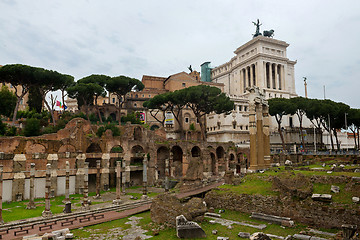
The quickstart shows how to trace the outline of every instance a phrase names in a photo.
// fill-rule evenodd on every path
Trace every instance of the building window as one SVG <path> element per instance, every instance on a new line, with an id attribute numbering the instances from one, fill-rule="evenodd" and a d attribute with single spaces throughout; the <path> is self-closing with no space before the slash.
<path id="1" fill-rule="evenodd" d="M 138 95 L 136 93 L 135 98 L 138 98 Z"/>
<path id="2" fill-rule="evenodd" d="M 248 125 L 246 125 L 245 129 L 248 130 Z"/>
<path id="3" fill-rule="evenodd" d="M 134 103 L 134 107 L 137 107 L 137 105 L 138 104 Z"/>
<path id="4" fill-rule="evenodd" d="M 149 95 L 149 99 L 151 96 L 152 95 Z"/>
<path id="5" fill-rule="evenodd" d="M 112 103 L 115 103 L 115 98 L 112 98 Z"/>
<path id="6" fill-rule="evenodd" d="M 144 94 L 141 96 L 144 97 Z"/>
<path id="7" fill-rule="evenodd" d="M 293 119 L 290 115 L 289 120 L 289 126 L 292 127 L 293 127 Z"/>
<path id="8" fill-rule="evenodd" d="M 185 117 L 185 123 L 189 123 L 189 118 L 187 117 Z"/>
<path id="9" fill-rule="evenodd" d="M 240 104 L 239 106 L 239 112 L 243 111 L 242 110 L 242 106 Z"/>
<path id="10" fill-rule="evenodd" d="M 243 126 L 241 124 L 240 126 L 240 130 L 243 130 Z"/>
<path id="11" fill-rule="evenodd" d="M 186 83 L 182 83 L 182 87 L 186 87 Z"/>
<path id="12" fill-rule="evenodd" d="M 244 110 L 246 113 L 247 110 L 247 106 L 244 106 Z"/>
<path id="13" fill-rule="evenodd" d="M 105 104 L 105 100 L 103 100 L 103 104 Z"/>

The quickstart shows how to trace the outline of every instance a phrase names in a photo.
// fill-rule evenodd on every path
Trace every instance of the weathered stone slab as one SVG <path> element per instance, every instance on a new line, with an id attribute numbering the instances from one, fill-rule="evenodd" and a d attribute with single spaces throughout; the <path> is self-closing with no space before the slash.
<path id="1" fill-rule="evenodd" d="M 338 186 L 332 185 L 331 188 L 331 192 L 335 193 L 339 193 L 340 191 L 340 187 Z"/>
<path id="2" fill-rule="evenodd" d="M 214 219 L 209 221 L 211 223 L 217 223 L 227 227 L 234 224 L 250 227 L 254 228 L 259 229 L 261 230 L 266 228 L 266 225 L 264 224 L 257 225 L 244 222 L 239 222 L 231 220 L 223 219 L 220 218 L 208 217 Z"/>
<path id="3" fill-rule="evenodd" d="M 313 194 L 312 197 L 313 200 L 318 201 L 327 202 L 331 202 L 332 200 L 332 195 L 328 194 Z"/>
<path id="4" fill-rule="evenodd" d="M 360 198 L 358 197 L 352 197 L 353 204 L 354 203 L 359 203 L 360 202 Z"/>
<path id="5" fill-rule="evenodd" d="M 336 234 L 327 232 L 325 232 L 313 229 L 310 229 L 309 232 L 312 233 L 323 235 L 335 237 L 333 236 L 336 236 Z"/>
<path id="6" fill-rule="evenodd" d="M 310 240 L 311 236 L 302 234 L 295 234 L 294 233 L 293 238 L 303 240 Z"/>
<path id="7" fill-rule="evenodd" d="M 250 236 L 250 233 L 244 232 L 239 232 L 238 235 L 240 238 L 250 238 L 251 234 Z"/>
<path id="8" fill-rule="evenodd" d="M 206 211 L 205 216 L 212 217 L 221 218 L 221 215 L 219 214 L 207 212 Z"/>
<path id="9" fill-rule="evenodd" d="M 255 233 L 250 236 L 250 240 L 271 240 L 271 238 L 267 235 L 265 233 L 259 232 L 257 232 Z"/>
<path id="10" fill-rule="evenodd" d="M 217 237 L 217 240 L 229 240 L 229 237 L 219 237 L 221 236 Z"/>
<path id="11" fill-rule="evenodd" d="M 261 213 L 257 213 L 253 212 L 251 216 L 251 218 L 252 218 L 256 219 L 273 223 L 288 227 L 292 227 L 294 226 L 294 222 L 289 218 L 287 217 L 283 217 L 271 215 L 269 215 Z"/>
<path id="12" fill-rule="evenodd" d="M 176 223 L 177 237 L 182 238 L 205 238 L 206 236 L 205 232 L 204 231 L 196 222 L 189 221 L 183 216 L 185 215 L 181 215 L 176 217 Z"/>

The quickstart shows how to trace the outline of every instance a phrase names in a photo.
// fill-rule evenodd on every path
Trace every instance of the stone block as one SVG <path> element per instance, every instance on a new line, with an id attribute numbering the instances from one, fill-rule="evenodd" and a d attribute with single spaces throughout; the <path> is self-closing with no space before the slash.
<path id="1" fill-rule="evenodd" d="M 217 235 L 218 231 L 216 230 L 212 230 L 212 234 L 215 235 Z"/>
<path id="2" fill-rule="evenodd" d="M 217 240 L 229 240 L 229 237 L 219 237 L 221 236 L 217 237 Z"/>
<path id="3" fill-rule="evenodd" d="M 353 204 L 354 203 L 359 203 L 360 202 L 360 198 L 358 197 L 352 197 Z"/>
<path id="4" fill-rule="evenodd" d="M 205 232 L 204 231 L 196 222 L 189 221 L 183 216 L 185 215 L 181 215 L 176 217 L 176 225 L 177 237 L 182 238 L 205 238 L 206 236 Z"/>
<path id="5" fill-rule="evenodd" d="M 331 202 L 332 200 L 332 195 L 328 194 L 313 194 L 312 197 L 312 199 L 316 201 L 327 202 Z"/>
<path id="6" fill-rule="evenodd" d="M 240 238 L 250 238 L 250 233 L 244 232 L 239 232 L 238 235 Z"/>
<path id="7" fill-rule="evenodd" d="M 271 240 L 271 238 L 264 233 L 260 232 L 257 232 L 255 233 L 250 236 L 250 240 Z"/>
<path id="8" fill-rule="evenodd" d="M 295 239 L 306 240 L 310 240 L 311 236 L 302 234 L 294 234 L 293 237 Z"/>
<path id="9" fill-rule="evenodd" d="M 207 212 L 206 211 L 205 216 L 212 217 L 221 218 L 221 215 L 216 213 L 213 213 Z"/>
<path id="10" fill-rule="evenodd" d="M 340 187 L 338 186 L 332 185 L 331 188 L 331 192 L 335 193 L 339 193 L 340 191 Z"/>

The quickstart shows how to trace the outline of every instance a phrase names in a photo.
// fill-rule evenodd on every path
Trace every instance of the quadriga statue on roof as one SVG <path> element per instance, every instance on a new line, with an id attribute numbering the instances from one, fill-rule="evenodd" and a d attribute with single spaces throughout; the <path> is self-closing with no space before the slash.
<path id="1" fill-rule="evenodd" d="M 273 37 L 274 35 L 274 30 L 270 29 L 272 30 L 267 30 L 263 31 L 263 36 L 266 37 Z"/>

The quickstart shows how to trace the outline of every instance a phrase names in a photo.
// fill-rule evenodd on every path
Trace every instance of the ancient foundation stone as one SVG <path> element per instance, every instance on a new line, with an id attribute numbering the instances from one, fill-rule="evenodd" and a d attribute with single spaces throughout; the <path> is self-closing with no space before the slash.
<path id="1" fill-rule="evenodd" d="M 206 236 L 205 232 L 204 231 L 196 222 L 189 221 L 183 216 L 185 215 L 181 215 L 176 217 L 176 224 L 177 236 L 180 238 L 205 238 Z"/>

